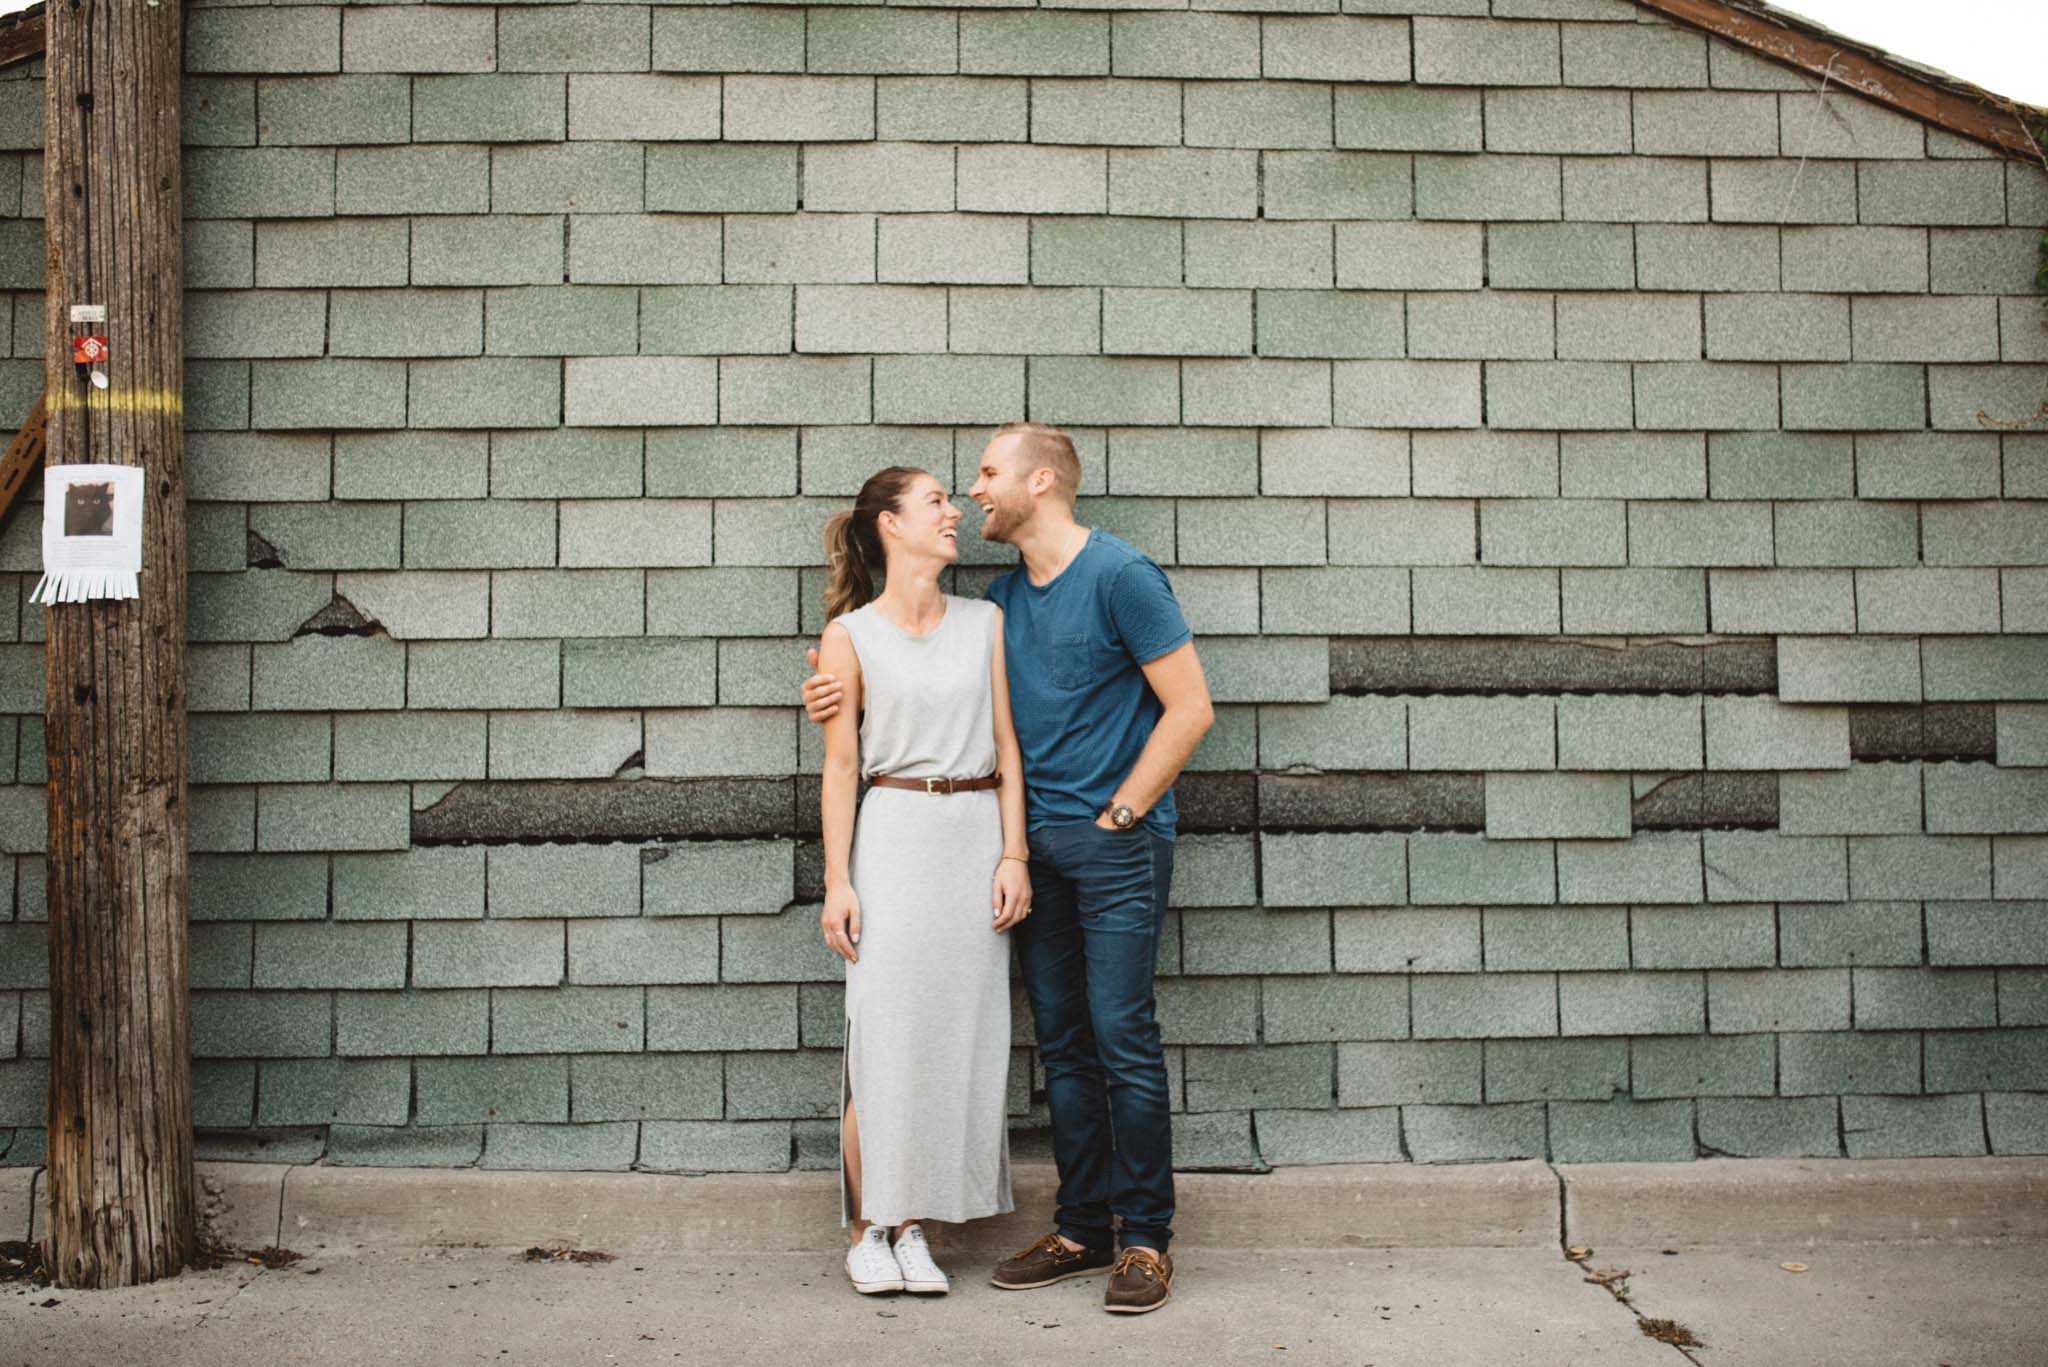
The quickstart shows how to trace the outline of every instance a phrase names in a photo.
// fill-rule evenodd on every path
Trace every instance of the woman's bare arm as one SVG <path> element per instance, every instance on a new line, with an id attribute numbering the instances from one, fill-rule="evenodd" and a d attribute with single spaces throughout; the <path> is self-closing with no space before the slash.
<path id="1" fill-rule="evenodd" d="M 1004 837 L 1002 862 L 998 867 L 994 894 L 997 931 L 1004 931 L 1023 919 L 1030 909 L 1031 891 L 1028 874 L 1028 852 L 1023 767 L 1010 704 L 1001 611 L 997 609 L 992 664 L 992 706 L 998 769 L 1001 776 L 999 793 Z"/>

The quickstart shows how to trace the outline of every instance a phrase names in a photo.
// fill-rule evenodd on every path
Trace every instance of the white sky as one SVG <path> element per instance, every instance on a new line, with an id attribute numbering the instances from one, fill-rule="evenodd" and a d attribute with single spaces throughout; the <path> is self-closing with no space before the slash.
<path id="1" fill-rule="evenodd" d="M 1775 0 L 1780 7 L 1804 16 L 1837 32 L 1937 68 L 2006 97 L 2048 107 L 2048 4 L 2040 0 Z"/>
<path id="2" fill-rule="evenodd" d="M 1776 0 L 1780 5 L 1845 35 L 1938 68 L 2003 95 L 2040 106 L 2048 106 L 2048 4 L 2042 0 Z M 0 14 L 26 7 L 30 0 L 0 0 Z"/>

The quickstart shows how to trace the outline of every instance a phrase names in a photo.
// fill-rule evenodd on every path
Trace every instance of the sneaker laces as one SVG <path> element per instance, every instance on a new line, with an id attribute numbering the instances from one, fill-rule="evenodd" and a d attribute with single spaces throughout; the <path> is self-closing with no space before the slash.
<path id="1" fill-rule="evenodd" d="M 878 1272 L 892 1270 L 896 1264 L 886 1236 L 886 1231 L 877 1226 L 870 1226 L 861 1239 L 852 1245 L 849 1254 L 849 1262 L 859 1262 L 871 1271 Z"/>

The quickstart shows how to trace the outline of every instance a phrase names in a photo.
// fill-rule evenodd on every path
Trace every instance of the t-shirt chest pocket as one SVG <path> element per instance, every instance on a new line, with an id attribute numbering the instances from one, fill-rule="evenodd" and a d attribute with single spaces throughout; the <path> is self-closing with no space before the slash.
<path id="1" fill-rule="evenodd" d="M 1105 673 L 1109 666 L 1106 649 L 1091 633 L 1060 633 L 1049 638 L 1047 650 L 1047 673 L 1056 687 L 1062 690 L 1073 691 L 1089 687 Z"/>

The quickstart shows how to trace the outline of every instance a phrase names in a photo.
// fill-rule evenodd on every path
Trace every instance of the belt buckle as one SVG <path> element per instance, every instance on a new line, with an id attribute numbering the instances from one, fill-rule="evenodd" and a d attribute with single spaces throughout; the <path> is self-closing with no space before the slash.
<path id="1" fill-rule="evenodd" d="M 939 795 L 941 791 L 936 785 L 942 780 L 928 777 L 923 781 L 928 795 Z"/>

